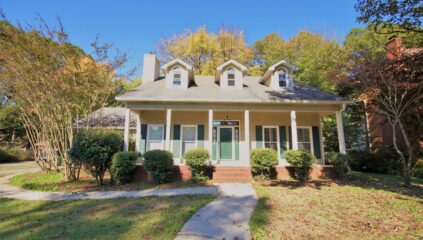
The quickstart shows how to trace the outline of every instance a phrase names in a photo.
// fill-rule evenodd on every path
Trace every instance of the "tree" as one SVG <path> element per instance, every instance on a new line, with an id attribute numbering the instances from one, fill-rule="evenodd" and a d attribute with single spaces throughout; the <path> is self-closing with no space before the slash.
<path id="1" fill-rule="evenodd" d="M 159 43 L 157 45 L 158 50 L 163 54 L 165 58 L 180 58 L 186 61 L 192 65 L 195 73 L 204 75 L 209 74 L 213 75 L 217 66 L 230 59 L 234 59 L 245 65 L 250 65 L 253 55 L 245 42 L 243 32 L 236 29 L 232 30 L 222 27 L 217 35 L 212 32 L 207 32 L 206 27 L 200 27 L 195 33 L 190 30 L 187 30 L 183 33 L 172 37 L 168 39 L 164 39 Z"/>
<path id="2" fill-rule="evenodd" d="M 114 89 L 111 94 L 107 103 L 106 102 L 106 106 L 121 106 L 121 103 L 116 102 L 115 97 L 135 89 L 136 88 L 142 84 L 142 77 L 141 79 L 140 77 L 129 80 L 126 78 L 122 78 L 117 80 L 114 85 L 115 85 Z"/>
<path id="3" fill-rule="evenodd" d="M 126 55 L 118 52 L 111 59 L 108 55 L 111 45 L 106 44 L 100 45 L 96 39 L 92 44 L 94 51 L 93 55 L 88 55 L 68 41 L 68 34 L 64 31 L 60 19 L 58 27 L 51 28 L 41 18 L 39 27 L 28 26 L 24 28 L 19 25 L 16 27 L 6 21 L 0 21 L 0 78 L 2 91 L 7 93 L 19 108 L 20 116 L 22 120 L 37 163 L 45 171 L 61 171 L 67 179 L 75 179 L 80 165 L 73 162 L 68 155 L 68 151 L 71 146 L 75 129 L 73 128 L 74 120 L 88 115 L 92 110 L 103 106 L 114 87 L 114 81 L 122 77 L 114 71 L 126 62 Z M 64 165 L 63 169 L 58 166 L 59 161 Z"/>
<path id="4" fill-rule="evenodd" d="M 358 14 L 357 21 L 361 23 L 369 24 L 374 31 L 378 33 L 388 33 L 413 32 L 423 33 L 422 23 L 423 15 L 423 3 L 419 0 L 394 0 L 396 1 L 388 0 L 358 0 L 355 6 L 356 11 L 360 13 Z"/>
<path id="5" fill-rule="evenodd" d="M 371 60 L 364 61 L 357 67 L 357 71 L 352 74 L 352 82 L 356 83 L 358 87 L 368 98 L 368 104 L 376 112 L 385 115 L 392 127 L 394 147 L 403 163 L 404 182 L 406 186 L 411 186 L 410 173 L 410 169 L 418 146 L 419 136 L 423 130 L 421 124 L 414 125 L 406 125 L 407 122 L 416 121 L 416 116 L 422 116 L 423 96 L 423 67 L 423 52 L 421 52 L 411 55 L 404 55 L 393 60 L 382 58 L 375 61 Z M 403 136 L 406 146 L 406 150 L 402 150 L 397 142 L 397 128 Z"/>
<path id="6" fill-rule="evenodd" d="M 281 36 L 276 33 L 270 33 L 263 38 L 255 42 L 252 47 L 254 54 L 254 60 L 256 64 L 260 65 L 262 73 L 269 67 L 287 56 L 286 49 L 285 50 L 286 43 L 281 37 Z"/>
<path id="7" fill-rule="evenodd" d="M 0 132 L 1 140 L 4 141 L 9 141 L 12 143 L 14 142 L 16 138 L 20 138 L 24 136 L 25 136 L 25 130 L 22 122 L 19 116 L 20 116 L 19 109 L 18 107 L 10 104 L 8 104 L 1 107 L 0 108 Z"/>

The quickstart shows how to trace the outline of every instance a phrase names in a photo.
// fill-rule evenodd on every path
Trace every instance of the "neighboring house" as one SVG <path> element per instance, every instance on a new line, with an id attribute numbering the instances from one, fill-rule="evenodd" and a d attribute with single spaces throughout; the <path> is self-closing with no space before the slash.
<path id="1" fill-rule="evenodd" d="M 369 132 L 370 146 L 373 151 L 378 151 L 379 147 L 389 148 L 393 146 L 393 132 L 392 127 L 387 120 L 386 116 L 373 112 L 369 109 L 367 109 L 366 114 L 366 118 L 367 128 Z M 408 49 L 404 48 L 403 42 L 400 37 L 392 37 L 385 45 L 386 51 L 386 58 L 389 60 L 394 60 L 398 58 L 406 57 L 422 52 L 423 48 L 410 48 Z M 396 130 L 397 134 L 397 141 L 398 145 L 402 148 L 406 148 L 403 136 L 398 127 Z M 367 102 L 367 96 L 363 95 L 358 98 L 364 101 L 365 105 Z"/>
<path id="2" fill-rule="evenodd" d="M 232 59 L 217 67 L 215 76 L 194 76 L 192 66 L 180 59 L 175 59 L 161 66 L 155 54 L 146 54 L 144 58 L 143 77 L 143 84 L 136 89 L 116 97 L 117 101 L 125 103 L 127 108 L 126 119 L 128 120 L 130 112 L 137 114 L 136 148 L 142 153 L 154 149 L 163 149 L 171 151 L 174 156 L 174 164 L 184 169 L 183 153 L 195 147 L 203 147 L 209 150 L 212 156 L 210 163 L 217 169 L 227 169 L 220 175 L 223 179 L 235 173 L 235 169 L 249 171 L 250 161 L 249 157 L 251 149 L 260 148 L 272 148 L 277 151 L 279 160 L 278 172 L 286 172 L 285 152 L 289 149 L 299 149 L 309 151 L 316 156 L 320 165 L 324 165 L 321 125 L 321 116 L 328 114 L 336 114 L 337 120 L 340 152 L 345 152 L 344 132 L 342 126 L 341 112 L 349 101 L 318 89 L 301 85 L 294 81 L 294 72 L 299 68 L 284 60 L 280 61 L 271 66 L 262 77 L 246 76 L 246 67 Z M 231 166 L 234 171 L 227 171 Z M 129 127 L 129 120 L 125 126 Z M 128 138 L 126 133 L 126 143 Z"/>

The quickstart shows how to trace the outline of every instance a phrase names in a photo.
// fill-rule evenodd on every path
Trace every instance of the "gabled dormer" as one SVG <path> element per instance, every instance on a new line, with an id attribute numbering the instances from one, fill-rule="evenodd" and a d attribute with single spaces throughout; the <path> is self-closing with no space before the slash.
<path id="1" fill-rule="evenodd" d="M 185 62 L 180 59 L 177 58 L 163 65 L 161 68 L 165 74 L 165 81 L 166 87 L 171 88 L 176 88 L 187 89 L 190 84 L 193 80 L 193 70 L 192 66 Z"/>
<path id="2" fill-rule="evenodd" d="M 229 89 L 233 88 L 238 89 L 242 89 L 243 87 L 243 77 L 244 73 L 247 69 L 248 68 L 234 60 L 230 60 L 226 62 L 217 67 L 216 72 L 216 82 L 219 83 L 221 89 Z"/>
<path id="3" fill-rule="evenodd" d="M 282 60 L 269 67 L 268 69 L 262 77 L 260 83 L 264 84 L 274 90 L 293 90 L 294 86 L 294 71 L 300 70 L 296 66 L 284 60 Z"/>

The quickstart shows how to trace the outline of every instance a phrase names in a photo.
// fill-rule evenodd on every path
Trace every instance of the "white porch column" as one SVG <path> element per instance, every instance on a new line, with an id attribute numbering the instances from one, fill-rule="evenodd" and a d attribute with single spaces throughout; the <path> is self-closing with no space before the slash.
<path id="1" fill-rule="evenodd" d="M 171 128 L 171 117 L 172 111 L 171 109 L 167 109 L 166 116 L 166 134 L 165 149 L 169 151 L 171 150 L 170 142 Z"/>
<path id="2" fill-rule="evenodd" d="M 336 114 L 337 130 L 338 134 L 339 148 L 340 153 L 341 153 L 345 154 L 346 152 L 345 142 L 344 133 L 343 122 L 342 115 L 341 111 L 337 111 Z"/>
<path id="3" fill-rule="evenodd" d="M 320 143 L 321 153 L 321 164 L 324 165 L 325 165 L 325 159 L 324 154 L 325 156 L 324 149 L 323 133 L 322 128 L 323 130 L 323 123 L 322 116 L 323 115 L 319 114 L 319 134 L 320 140 L 319 138 Z"/>
<path id="4" fill-rule="evenodd" d="M 250 150 L 250 123 L 249 110 L 245 110 L 244 113 L 244 122 L 245 140 L 245 144 L 246 158 L 247 164 L 249 164 Z"/>
<path id="5" fill-rule="evenodd" d="M 212 155 L 213 141 L 213 111 L 214 110 L 210 109 L 208 111 L 208 150 L 210 155 Z"/>
<path id="6" fill-rule="evenodd" d="M 124 133 L 124 151 L 128 151 L 129 147 L 129 135 L 130 117 L 130 110 L 128 107 L 125 112 L 125 116 Z"/>
<path id="7" fill-rule="evenodd" d="M 298 146 L 297 129 L 296 117 L 296 113 L 295 111 L 291 111 L 291 132 L 292 138 L 291 136 L 292 142 L 292 149 L 294 150 L 298 150 Z"/>
<path id="8" fill-rule="evenodd" d="M 139 152 L 140 150 L 141 134 L 141 123 L 140 112 L 137 113 L 136 124 L 136 132 L 135 143 L 136 147 L 135 151 Z"/>

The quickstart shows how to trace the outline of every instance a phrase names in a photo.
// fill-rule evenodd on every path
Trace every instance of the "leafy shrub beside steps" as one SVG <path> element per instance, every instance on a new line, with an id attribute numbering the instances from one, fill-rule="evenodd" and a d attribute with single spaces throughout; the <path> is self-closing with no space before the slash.
<path id="1" fill-rule="evenodd" d="M 251 157 L 250 155 L 251 162 L 251 166 L 253 174 L 257 177 L 263 179 L 267 179 L 271 178 L 271 172 L 273 168 L 277 165 L 278 165 L 278 160 L 276 151 L 273 149 L 267 148 L 263 148 L 265 149 L 255 149 L 251 151 Z"/>
<path id="2" fill-rule="evenodd" d="M 132 177 L 132 174 L 136 166 L 135 162 L 138 158 L 141 155 L 137 152 L 133 151 L 128 151 L 130 152 L 119 152 L 113 155 L 112 163 L 110 169 L 110 173 L 113 184 L 122 185 L 120 184 L 125 184 L 131 181 Z"/>
<path id="3" fill-rule="evenodd" d="M 289 164 L 293 167 L 294 173 L 296 179 L 304 182 L 310 179 L 310 170 L 312 166 L 315 161 L 315 157 L 309 152 L 308 151 L 296 150 L 289 150 L 286 154 L 286 159 Z"/>
<path id="4" fill-rule="evenodd" d="M 190 169 L 192 174 L 191 181 L 196 182 L 202 182 L 208 179 L 207 174 L 206 172 L 208 167 L 206 163 L 206 162 L 210 157 L 210 155 L 207 149 L 201 148 L 196 148 L 188 151 L 183 155 L 186 164 L 189 168 Z"/>
<path id="5" fill-rule="evenodd" d="M 153 150 L 147 151 L 144 155 L 144 161 L 143 165 L 146 171 L 150 171 L 152 173 L 153 181 L 160 184 L 170 182 L 173 171 L 173 156 L 171 152 L 163 150 Z"/>

